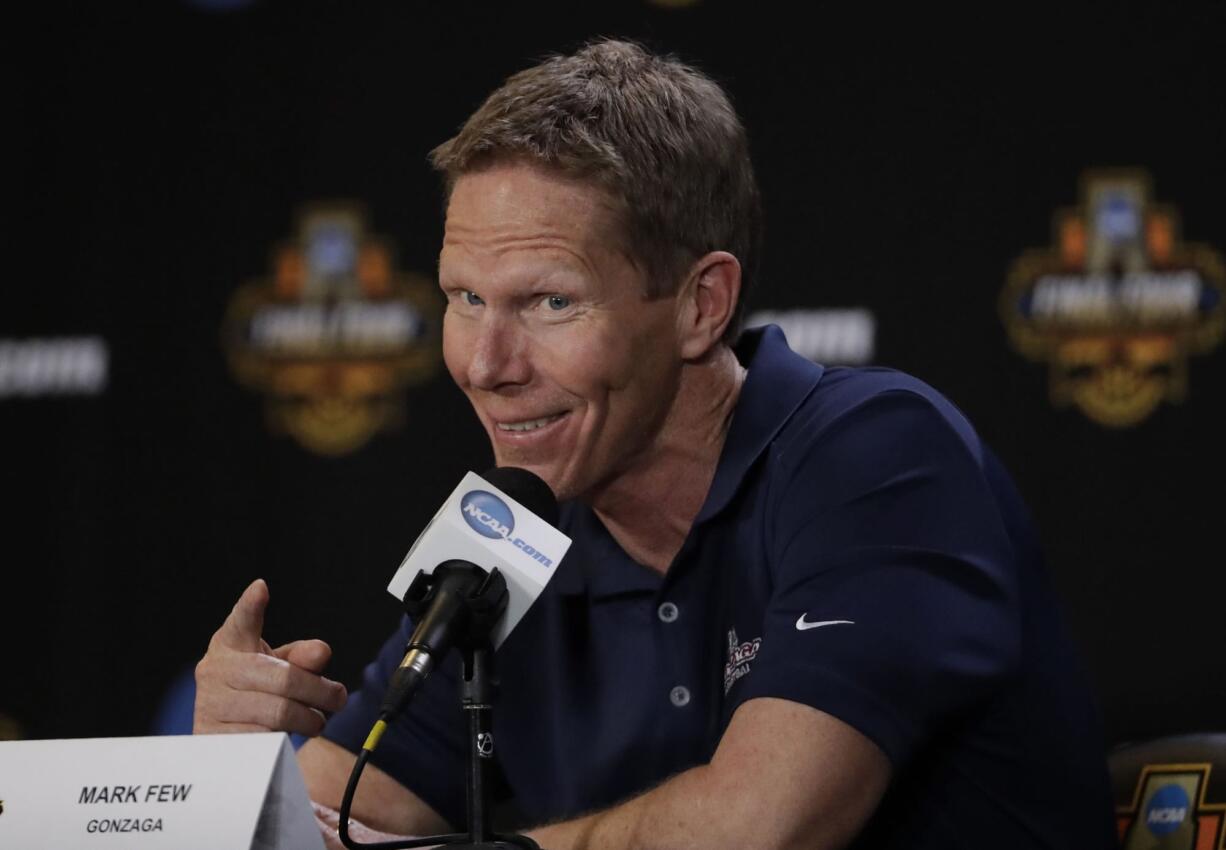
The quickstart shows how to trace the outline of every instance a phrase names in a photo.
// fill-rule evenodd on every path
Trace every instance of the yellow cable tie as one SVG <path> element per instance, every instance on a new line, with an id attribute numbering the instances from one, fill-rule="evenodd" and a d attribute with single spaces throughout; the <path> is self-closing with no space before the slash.
<path id="1" fill-rule="evenodd" d="M 373 726 L 363 746 L 363 750 L 373 751 L 377 746 L 387 726 L 386 720 L 379 719 Z"/>

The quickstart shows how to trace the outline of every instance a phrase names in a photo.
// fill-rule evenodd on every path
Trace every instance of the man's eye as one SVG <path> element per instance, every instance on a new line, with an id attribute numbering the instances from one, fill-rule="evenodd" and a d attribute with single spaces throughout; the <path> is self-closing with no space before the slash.
<path id="1" fill-rule="evenodd" d="M 465 303 L 474 306 L 485 304 L 482 298 L 471 291 L 466 290 L 460 295 Z"/>
<path id="2" fill-rule="evenodd" d="M 571 300 L 561 295 L 550 295 L 547 299 L 547 303 L 551 310 L 562 310 L 570 306 Z"/>

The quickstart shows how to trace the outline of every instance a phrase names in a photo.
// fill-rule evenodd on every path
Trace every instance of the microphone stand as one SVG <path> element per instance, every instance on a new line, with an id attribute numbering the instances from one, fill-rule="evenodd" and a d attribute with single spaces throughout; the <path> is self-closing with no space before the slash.
<path id="1" fill-rule="evenodd" d="M 466 612 L 467 627 L 456 634 L 455 645 L 462 657 L 459 694 L 468 729 L 468 755 L 466 769 L 467 835 L 435 836 L 440 844 L 460 850 L 506 850 L 516 847 L 526 850 L 539 850 L 539 845 L 529 837 L 517 835 L 498 835 L 493 832 L 490 793 L 490 777 L 496 754 L 492 727 L 492 707 L 497 691 L 490 634 L 505 610 L 507 599 L 505 577 L 495 567 L 472 593 L 459 595 Z M 409 614 L 415 618 L 422 616 L 434 598 L 431 589 L 437 585 L 438 577 L 482 571 L 470 564 L 452 561 L 439 566 L 431 576 L 419 574 L 405 595 L 404 603 Z"/>
<path id="2" fill-rule="evenodd" d="M 460 687 L 462 706 L 466 715 L 469 737 L 467 772 L 467 840 L 447 845 L 468 850 L 508 850 L 512 848 L 539 850 L 539 845 L 528 836 L 495 834 L 492 830 L 488 780 L 495 756 L 495 748 L 491 722 L 492 704 L 497 692 L 497 684 L 492 669 L 493 655 L 487 637 L 480 647 L 462 646 L 463 666 Z"/>
<path id="3" fill-rule="evenodd" d="M 441 593 L 445 593 L 453 615 L 458 614 L 463 625 L 454 636 L 454 645 L 461 653 L 460 698 L 468 729 L 468 755 L 466 771 L 467 834 L 434 835 L 367 844 L 353 841 L 347 832 L 347 813 L 361 773 L 382 732 L 369 739 L 355 764 L 346 790 L 339 833 L 343 845 L 354 850 L 398 850 L 439 845 L 462 850 L 540 850 L 538 843 L 525 835 L 493 833 L 489 781 L 495 754 L 492 727 L 492 706 L 497 692 L 490 633 L 508 604 L 505 579 L 496 568 L 488 573 L 467 561 L 448 561 L 438 566 L 432 574 L 421 573 L 413 580 L 403 600 L 410 617 L 429 619 L 428 613 Z M 402 694 L 399 708 L 408 697 Z"/>

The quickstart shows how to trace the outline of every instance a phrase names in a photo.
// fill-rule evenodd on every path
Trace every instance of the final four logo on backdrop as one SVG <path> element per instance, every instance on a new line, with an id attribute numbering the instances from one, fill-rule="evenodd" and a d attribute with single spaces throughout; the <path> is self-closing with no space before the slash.
<path id="1" fill-rule="evenodd" d="M 1188 357 L 1208 352 L 1220 343 L 1226 323 L 1226 272 L 1221 255 L 1210 247 L 1181 241 L 1178 212 L 1171 206 L 1151 203 L 1149 178 L 1141 171 L 1090 172 L 1083 177 L 1081 206 L 1056 212 L 1054 219 L 1054 247 L 1029 250 L 1013 263 L 999 304 L 1013 346 L 1030 359 L 1048 364 L 1052 399 L 1058 405 L 1074 404 L 1089 418 L 1105 426 L 1128 427 L 1143 421 L 1164 401 L 1182 401 L 1187 393 Z"/>
<path id="2" fill-rule="evenodd" d="M 238 380 L 267 396 L 268 417 L 273 429 L 291 434 L 302 446 L 315 453 L 335 456 L 355 451 L 380 430 L 399 424 L 403 416 L 403 389 L 431 378 L 438 368 L 440 303 L 434 285 L 422 276 L 396 271 L 388 244 L 367 232 L 364 217 L 355 205 L 314 206 L 301 215 L 297 238 L 274 251 L 272 277 L 244 285 L 233 297 L 222 329 L 223 344 Z"/>

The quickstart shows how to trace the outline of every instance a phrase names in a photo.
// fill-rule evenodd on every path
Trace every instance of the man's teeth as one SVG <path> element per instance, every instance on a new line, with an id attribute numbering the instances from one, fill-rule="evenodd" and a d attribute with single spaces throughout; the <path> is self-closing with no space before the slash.
<path id="1" fill-rule="evenodd" d="M 535 430 L 544 426 L 560 418 L 564 414 L 557 414 L 545 417 L 538 419 L 512 423 L 498 423 L 499 430 L 522 432 Z"/>

